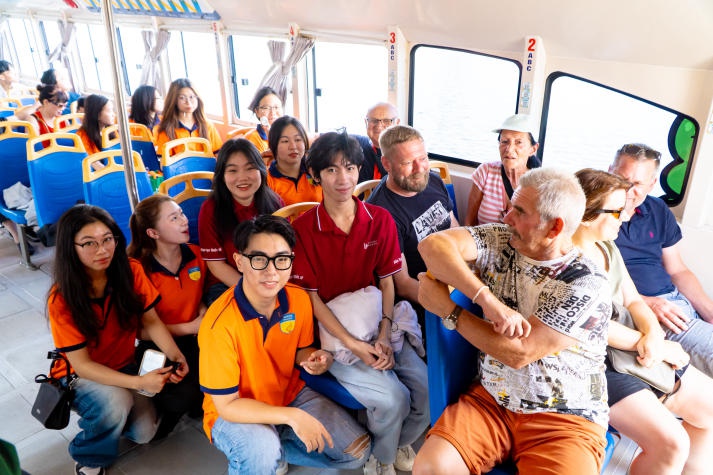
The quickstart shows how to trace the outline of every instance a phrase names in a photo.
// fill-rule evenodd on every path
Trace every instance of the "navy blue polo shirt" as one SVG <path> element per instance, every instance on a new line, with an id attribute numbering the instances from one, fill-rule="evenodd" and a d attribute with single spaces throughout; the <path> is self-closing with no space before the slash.
<path id="1" fill-rule="evenodd" d="M 647 196 L 644 202 L 636 210 L 630 221 L 622 223 L 621 229 L 615 242 L 621 252 L 628 271 L 640 294 L 647 296 L 655 296 L 670 292 L 675 289 L 670 276 L 663 265 L 662 256 L 662 250 L 675 244 L 682 239 L 682 233 L 674 216 L 664 201 L 652 196 Z"/>
<path id="2" fill-rule="evenodd" d="M 364 156 L 364 162 L 360 170 L 358 181 L 359 183 L 381 177 L 375 177 L 374 172 L 375 166 L 383 178 L 387 173 L 381 162 L 381 150 L 373 145 L 369 137 L 360 135 L 350 135 L 358 141 L 362 149 Z"/>

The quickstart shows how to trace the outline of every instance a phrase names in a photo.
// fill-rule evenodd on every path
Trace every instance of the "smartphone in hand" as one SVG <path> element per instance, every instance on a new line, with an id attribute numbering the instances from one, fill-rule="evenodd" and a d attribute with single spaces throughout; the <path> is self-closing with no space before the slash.
<path id="1" fill-rule="evenodd" d="M 165 354 L 156 350 L 148 349 L 144 352 L 140 366 L 138 375 L 141 376 L 154 370 L 164 367 L 166 360 Z M 151 397 L 156 394 L 141 390 L 137 391 L 141 394 Z"/>

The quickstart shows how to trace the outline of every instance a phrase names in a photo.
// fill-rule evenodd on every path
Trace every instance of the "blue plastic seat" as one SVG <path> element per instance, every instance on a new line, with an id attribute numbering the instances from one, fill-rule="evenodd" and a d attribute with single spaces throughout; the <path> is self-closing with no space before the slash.
<path id="1" fill-rule="evenodd" d="M 81 123 L 85 113 L 73 113 L 71 114 L 65 114 L 54 118 L 54 129 L 55 133 L 66 133 L 75 132 L 81 127 Z"/>
<path id="2" fill-rule="evenodd" d="M 349 409 L 358 410 L 365 409 L 365 407 L 355 399 L 347 389 L 342 386 L 334 376 L 328 372 L 316 376 L 308 373 L 302 368 L 300 368 L 300 376 L 310 388 L 340 404 L 340 405 Z"/>
<path id="3" fill-rule="evenodd" d="M 84 200 L 82 180 L 82 160 L 87 156 L 80 138 L 76 134 L 66 133 L 43 134 L 27 140 L 27 166 L 38 219 L 39 226 L 55 223 L 64 212 L 78 202 Z"/>
<path id="4" fill-rule="evenodd" d="M 479 359 L 479 350 L 462 337 L 458 332 L 445 329 L 441 322 L 441 318 L 426 310 L 425 320 L 427 348 L 430 411 L 432 424 L 436 422 L 447 405 L 456 402 L 461 394 L 471 385 L 478 373 Z M 480 307 L 472 303 L 470 299 L 456 289 L 452 291 L 451 298 L 454 302 L 475 315 L 483 315 Z M 508 461 L 494 468 L 488 475 L 513 475 L 517 473 L 515 465 L 512 461 Z M 608 431 L 606 437 L 607 443 L 602 472 L 611 458 L 616 444 L 616 437 Z"/>
<path id="5" fill-rule="evenodd" d="M 83 192 L 86 203 L 101 207 L 110 214 L 120 227 L 128 243 L 131 237 L 129 226 L 129 220 L 132 214 L 132 209 L 125 183 L 125 169 L 118 159 L 122 158 L 121 150 L 109 150 L 90 155 L 82 161 Z M 148 175 L 138 153 L 132 151 L 138 195 L 140 200 L 152 194 L 152 189 Z M 106 163 L 105 167 L 95 171 L 91 165 L 97 162 Z"/>
<path id="6" fill-rule="evenodd" d="M 453 211 L 454 215 L 458 220 L 458 214 L 457 205 L 454 187 L 449 170 L 448 163 L 442 161 L 434 160 L 429 161 L 430 170 L 438 172 L 445 185 L 446 189 L 453 204 Z"/>
<path id="7" fill-rule="evenodd" d="M 182 209 L 189 222 L 189 226 L 190 242 L 198 244 L 198 218 L 201 206 L 203 202 L 210 193 L 210 186 L 207 188 L 200 188 L 201 184 L 212 182 L 213 172 L 192 172 L 172 177 L 164 180 L 159 186 L 159 193 L 166 194 L 172 197 Z"/>
<path id="8" fill-rule="evenodd" d="M 132 148 L 140 154 L 145 166 L 148 171 L 159 171 L 161 168 L 153 141 L 153 138 L 151 130 L 143 124 L 133 123 L 129 123 L 130 129 Z"/>
<path id="9" fill-rule="evenodd" d="M 0 124 L 0 171 L 0 190 L 4 190 L 18 182 L 29 187 L 30 183 L 27 161 L 27 140 L 36 136 L 34 130 L 28 122 L 18 121 L 5 121 Z M 29 268 L 34 268 L 27 251 L 26 226 L 25 210 L 8 208 L 0 192 L 0 213 L 17 224 L 21 247 L 21 257 L 23 265 Z"/>
<path id="10" fill-rule="evenodd" d="M 170 141 L 165 144 L 160 151 L 161 157 L 160 161 L 164 179 L 191 172 L 205 171 L 214 172 L 216 164 L 216 160 L 212 152 L 210 143 L 207 139 L 195 137 L 188 137 Z M 210 183 L 198 183 L 199 188 L 210 188 Z"/>

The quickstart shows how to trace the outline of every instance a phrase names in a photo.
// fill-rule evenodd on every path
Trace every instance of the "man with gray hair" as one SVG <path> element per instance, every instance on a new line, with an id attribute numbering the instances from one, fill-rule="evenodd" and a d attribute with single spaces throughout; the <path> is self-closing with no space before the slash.
<path id="1" fill-rule="evenodd" d="M 397 295 L 410 301 L 414 304 L 418 303 L 418 286 L 417 275 L 427 269 L 417 249 L 418 243 L 429 234 L 459 225 L 453 213 L 453 206 L 443 181 L 437 173 L 430 173 L 428 157 L 423 138 L 417 130 L 407 125 L 393 125 L 381 134 L 379 142 L 382 153 L 381 162 L 387 174 L 366 201 L 382 207 L 390 212 L 396 223 L 402 255 L 402 271 L 394 275 L 394 279 Z"/>
<path id="2" fill-rule="evenodd" d="M 604 362 L 608 323 L 611 313 L 611 294 L 606 276 L 572 244 L 572 236 L 581 220 L 585 206 L 585 195 L 574 175 L 550 169 L 534 169 L 522 176 L 512 198 L 512 208 L 504 218 L 504 223 L 446 230 L 430 235 L 418 246 L 431 275 L 420 274 L 419 300 L 426 309 L 441 317 L 446 328 L 456 331 L 482 351 L 480 377 L 457 402 L 447 407 L 430 432 L 416 459 L 413 474 L 436 473 L 451 474 L 488 472 L 497 464 L 510 458 L 515 459 L 519 473 L 534 473 L 545 465 L 554 473 L 599 474 L 603 462 L 608 416 Z M 448 285 L 452 285 L 481 306 L 485 320 L 464 310 L 450 299 Z M 522 321 L 531 326 L 518 337 L 511 337 L 509 327 Z"/>
<path id="3" fill-rule="evenodd" d="M 392 125 L 401 123 L 398 115 L 398 111 L 394 105 L 387 102 L 379 102 L 370 107 L 366 114 L 365 121 L 367 136 L 357 135 L 352 135 L 359 143 L 364 154 L 364 162 L 360 170 L 358 180 L 359 183 L 374 179 L 379 179 L 387 173 L 382 164 L 381 159 L 382 153 L 380 148 L 379 139 L 380 135 L 384 130 Z"/>

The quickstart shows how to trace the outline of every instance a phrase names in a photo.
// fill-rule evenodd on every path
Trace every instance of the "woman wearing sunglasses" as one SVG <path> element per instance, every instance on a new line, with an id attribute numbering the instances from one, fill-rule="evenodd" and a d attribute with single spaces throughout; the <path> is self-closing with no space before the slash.
<path id="1" fill-rule="evenodd" d="M 664 334 L 655 316 L 638 293 L 626 269 L 621 255 L 613 242 L 617 236 L 622 220 L 629 219 L 624 208 L 630 183 L 614 175 L 594 169 L 584 169 L 576 173 L 587 199 L 583 220 L 573 238 L 574 243 L 608 275 L 614 303 L 622 305 L 631 315 L 637 329 L 631 329 L 610 321 L 608 342 L 611 347 L 638 352 L 638 362 L 645 366 L 666 362 L 676 369 L 676 384 L 671 394 L 664 394 L 637 377 L 615 371 L 608 359 L 606 372 L 610 413 L 610 425 L 637 443 L 641 449 L 630 465 L 629 474 L 699 474 L 708 473 L 713 462 L 713 454 L 709 449 L 713 440 L 713 401 L 709 396 L 713 390 L 713 380 L 688 363 L 689 358 L 678 343 L 664 340 Z M 683 419 L 682 424 L 675 416 Z"/>

